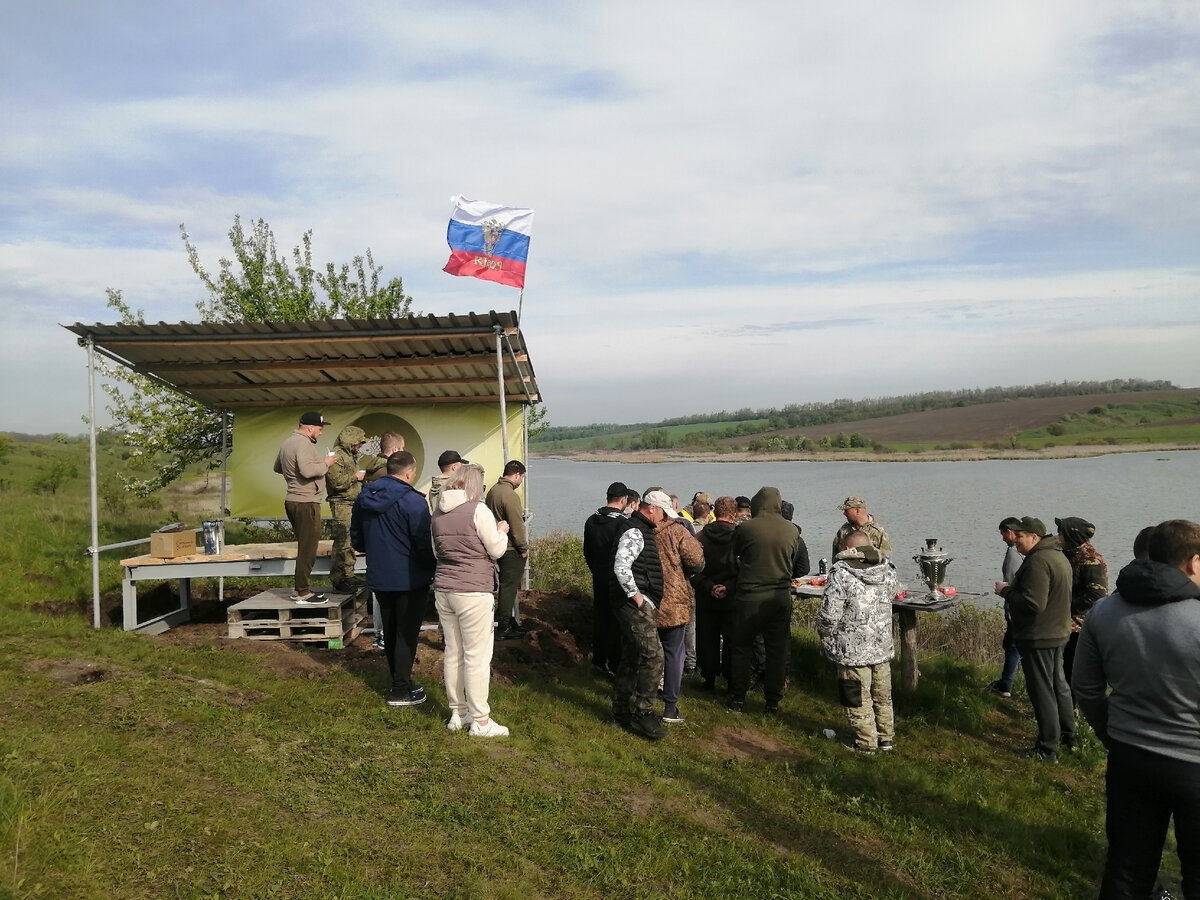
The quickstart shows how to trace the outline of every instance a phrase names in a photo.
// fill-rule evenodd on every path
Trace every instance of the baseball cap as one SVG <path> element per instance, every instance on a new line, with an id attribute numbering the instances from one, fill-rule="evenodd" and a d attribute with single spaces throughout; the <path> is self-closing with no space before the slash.
<path id="1" fill-rule="evenodd" d="M 1025 516 L 1021 518 L 1017 526 L 1012 526 L 1011 529 L 1015 532 L 1023 532 L 1032 533 L 1039 537 L 1045 537 L 1046 531 L 1044 524 L 1041 520 L 1034 517 Z"/>
<path id="2" fill-rule="evenodd" d="M 319 426 L 323 427 L 331 423 L 324 419 L 321 413 L 314 411 L 309 411 L 301 415 L 299 422 L 302 425 Z"/>
<path id="3" fill-rule="evenodd" d="M 679 514 L 675 509 L 670 497 L 663 491 L 654 490 L 648 493 L 642 498 L 642 503 L 660 508 L 671 518 L 679 518 Z"/>
<path id="4" fill-rule="evenodd" d="M 469 461 L 461 457 L 457 451 L 453 450 L 446 450 L 438 457 L 437 464 L 439 468 L 444 468 L 455 463 L 467 464 Z"/>

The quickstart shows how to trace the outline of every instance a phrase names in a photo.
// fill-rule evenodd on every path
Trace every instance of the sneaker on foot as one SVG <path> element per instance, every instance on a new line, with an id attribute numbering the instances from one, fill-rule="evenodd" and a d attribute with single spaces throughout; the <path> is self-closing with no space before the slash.
<path id="1" fill-rule="evenodd" d="M 1011 698 L 1011 690 L 1005 688 L 999 680 L 991 682 L 988 686 L 988 690 L 992 693 L 1003 698 Z"/>
<path id="2" fill-rule="evenodd" d="M 666 709 L 662 718 L 662 722 L 668 724 L 683 724 L 686 720 L 680 713 L 677 707 L 674 709 Z"/>
<path id="3" fill-rule="evenodd" d="M 381 635 L 376 635 L 372 642 L 371 647 L 372 650 L 381 651 L 385 650 L 385 646 L 384 641 Z"/>
<path id="4" fill-rule="evenodd" d="M 881 740 L 878 745 L 878 749 L 883 752 L 889 752 L 893 751 L 893 742 L 885 740 Z"/>
<path id="5" fill-rule="evenodd" d="M 1053 752 L 1046 752 L 1035 746 L 1015 751 L 1015 755 L 1020 758 L 1027 759 L 1033 759 L 1050 762 L 1057 762 L 1057 754 Z"/>
<path id="6" fill-rule="evenodd" d="M 462 730 L 464 726 L 463 721 L 458 712 L 453 712 L 446 726 L 447 730 L 451 732 L 457 732 Z"/>
<path id="7" fill-rule="evenodd" d="M 469 731 L 469 737 L 486 738 L 496 738 L 509 736 L 510 732 L 508 728 L 501 725 L 493 719 L 489 719 L 486 724 L 481 725 L 476 721 L 471 723 Z"/>
<path id="8" fill-rule="evenodd" d="M 387 699 L 387 705 L 391 707 L 407 707 L 419 705 L 426 701 L 426 696 L 423 688 L 416 688 L 408 692 L 402 692 L 394 691 L 390 693 Z"/>
<path id="9" fill-rule="evenodd" d="M 860 745 L 853 741 L 846 741 L 841 744 L 845 749 L 868 755 L 873 755 L 876 751 L 875 747 Z"/>
<path id="10" fill-rule="evenodd" d="M 668 732 L 655 715 L 648 711 L 632 716 L 630 723 L 630 731 L 651 740 L 658 740 L 666 736 Z"/>
<path id="11" fill-rule="evenodd" d="M 743 701 L 738 701 L 730 700 L 726 706 L 727 711 L 735 713 L 742 713 L 744 705 Z"/>
<path id="12" fill-rule="evenodd" d="M 289 597 L 295 603 L 302 605 L 317 604 L 321 604 L 325 603 L 325 595 L 311 591 L 303 595 L 298 595 L 294 594 Z"/>

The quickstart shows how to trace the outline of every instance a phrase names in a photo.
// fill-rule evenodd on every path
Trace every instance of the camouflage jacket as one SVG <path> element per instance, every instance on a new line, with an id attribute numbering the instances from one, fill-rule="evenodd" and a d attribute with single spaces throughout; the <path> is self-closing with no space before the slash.
<path id="1" fill-rule="evenodd" d="M 892 629 L 892 602 L 899 585 L 896 568 L 892 563 L 883 561 L 882 555 L 875 547 L 863 547 L 842 552 L 836 559 L 827 580 L 816 624 L 824 655 L 836 664 L 854 667 L 879 664 L 890 659 L 894 652 Z"/>
<path id="2" fill-rule="evenodd" d="M 879 550 L 882 556 L 889 556 L 893 553 L 889 535 L 871 516 L 865 524 L 859 527 L 847 522 L 840 527 L 834 538 L 831 554 L 835 557 L 845 549 L 845 541 L 850 534 L 856 531 L 861 531 L 866 534 L 875 548 Z"/>
<path id="3" fill-rule="evenodd" d="M 365 440 L 365 433 L 361 428 L 352 425 L 343 427 L 339 433 L 334 446 L 336 458 L 331 464 L 325 477 L 328 502 L 353 503 L 361 491 L 361 482 L 355 477 L 357 472 L 362 466 L 355 446 Z"/>

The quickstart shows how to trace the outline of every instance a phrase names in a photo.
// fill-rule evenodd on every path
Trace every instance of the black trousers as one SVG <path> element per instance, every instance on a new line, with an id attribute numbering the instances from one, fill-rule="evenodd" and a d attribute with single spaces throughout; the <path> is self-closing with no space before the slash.
<path id="1" fill-rule="evenodd" d="M 615 673 L 620 661 L 620 633 L 609 598 L 608 575 L 602 572 L 600 576 L 593 574 L 592 582 L 593 586 L 593 663 L 599 667 Z"/>
<path id="2" fill-rule="evenodd" d="M 518 599 L 518 595 L 525 566 L 525 559 L 517 549 L 509 548 L 498 561 L 499 588 L 497 594 L 496 620 L 503 629 L 510 621 L 520 622 Z"/>
<path id="3" fill-rule="evenodd" d="M 1182 891 L 1186 898 L 1200 898 L 1200 764 L 1163 756 L 1110 740 L 1106 784 L 1106 831 L 1109 845 L 1100 895 L 1101 900 L 1120 898 L 1145 898 L 1151 895 L 1160 863 L 1169 821 L 1173 818 L 1182 878 Z"/>
<path id="4" fill-rule="evenodd" d="M 779 587 L 773 596 L 757 600 L 737 599 L 733 627 L 732 678 L 728 698 L 734 702 L 743 702 L 750 684 L 755 639 L 761 632 L 765 647 L 764 695 L 768 705 L 776 705 L 782 700 L 789 659 L 792 600 L 789 584 Z"/>
<path id="5" fill-rule="evenodd" d="M 713 609 L 697 602 L 696 615 L 696 644 L 697 664 L 706 682 L 713 682 L 718 675 L 724 676 L 728 685 L 732 680 L 732 646 L 734 610 L 730 608 Z"/>
<path id="6" fill-rule="evenodd" d="M 412 672 L 418 639 L 429 595 L 429 588 L 407 591 L 376 591 L 375 595 L 379 602 L 385 652 L 391 677 L 391 691 L 395 693 L 407 693 L 413 689 Z"/>

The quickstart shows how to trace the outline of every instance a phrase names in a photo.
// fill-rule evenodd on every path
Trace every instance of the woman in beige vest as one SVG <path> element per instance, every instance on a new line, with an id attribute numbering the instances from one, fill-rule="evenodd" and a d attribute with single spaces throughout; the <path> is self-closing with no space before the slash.
<path id="1" fill-rule="evenodd" d="M 507 737 L 510 729 L 491 719 L 488 700 L 493 637 L 497 561 L 508 549 L 508 522 L 498 522 L 483 502 L 484 470 L 475 463 L 461 466 L 442 486 L 432 521 L 433 543 L 437 561 L 433 587 L 445 643 L 444 666 L 445 687 L 451 714 L 447 729 L 458 732 L 466 726 L 471 737 Z"/>

